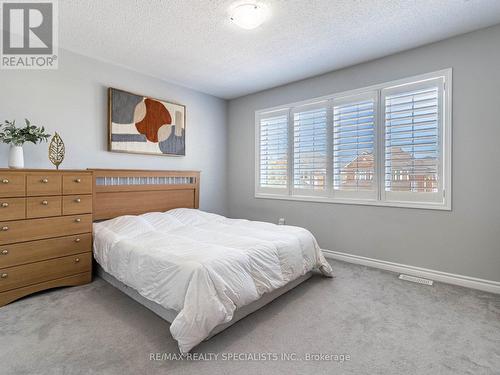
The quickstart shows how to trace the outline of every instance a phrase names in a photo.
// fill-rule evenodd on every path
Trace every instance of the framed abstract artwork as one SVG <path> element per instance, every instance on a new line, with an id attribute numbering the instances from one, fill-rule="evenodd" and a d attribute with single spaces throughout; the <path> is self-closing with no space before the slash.
<path id="1" fill-rule="evenodd" d="M 185 156 L 186 109 L 184 105 L 169 102 L 135 94 L 110 87 L 108 91 L 109 99 L 109 117 L 108 121 L 109 151 L 132 153 L 177 156 Z"/>

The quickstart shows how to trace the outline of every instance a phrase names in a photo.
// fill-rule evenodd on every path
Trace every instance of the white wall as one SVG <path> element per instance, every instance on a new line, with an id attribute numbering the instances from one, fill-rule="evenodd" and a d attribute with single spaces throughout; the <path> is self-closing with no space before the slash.
<path id="1" fill-rule="evenodd" d="M 35 124 L 45 126 L 49 133 L 57 131 L 64 140 L 66 147 L 66 158 L 61 168 L 120 168 L 190 170 L 201 170 L 200 204 L 203 209 L 219 213 L 226 213 L 226 101 L 119 67 L 61 50 L 59 69 L 54 71 L 0 71 L 0 121 L 16 119 L 19 126 L 27 117 Z M 186 157 L 175 157 L 112 153 L 107 151 L 107 90 L 109 86 L 149 96 L 186 104 Z M 47 156 L 48 143 L 35 146 L 27 144 L 25 148 L 26 167 L 41 168 L 52 168 Z M 7 167 L 8 157 L 8 146 L 0 144 L 0 167 Z"/>
<path id="2" fill-rule="evenodd" d="M 285 217 L 288 224 L 307 227 L 315 234 L 323 248 L 399 263 L 492 280 L 500 281 L 500 167 L 500 25 L 377 60 L 229 101 L 228 118 L 228 179 L 230 216 L 276 222 L 279 217 Z M 259 109 L 271 107 L 442 69 L 453 67 L 453 129 L 452 212 L 442 211 L 272 200 L 254 198 L 254 112 Z"/>

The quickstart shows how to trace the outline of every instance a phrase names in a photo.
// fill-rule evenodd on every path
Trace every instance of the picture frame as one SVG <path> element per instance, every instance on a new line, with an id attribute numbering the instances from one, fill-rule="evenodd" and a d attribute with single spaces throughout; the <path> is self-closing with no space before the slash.
<path id="1" fill-rule="evenodd" d="M 186 106 L 173 102 L 133 93 L 120 89 L 108 87 L 108 150 L 114 152 L 168 156 L 185 156 L 186 134 Z"/>

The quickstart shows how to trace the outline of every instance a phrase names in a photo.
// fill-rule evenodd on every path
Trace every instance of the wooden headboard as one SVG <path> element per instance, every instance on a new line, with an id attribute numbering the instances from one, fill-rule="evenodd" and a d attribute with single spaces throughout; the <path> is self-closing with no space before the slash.
<path id="1" fill-rule="evenodd" d="M 148 212 L 165 211 L 175 208 L 199 208 L 200 171 L 172 171 L 150 170 L 102 169 L 89 169 L 93 172 L 94 194 L 94 221 L 109 219 L 124 215 L 136 215 Z"/>

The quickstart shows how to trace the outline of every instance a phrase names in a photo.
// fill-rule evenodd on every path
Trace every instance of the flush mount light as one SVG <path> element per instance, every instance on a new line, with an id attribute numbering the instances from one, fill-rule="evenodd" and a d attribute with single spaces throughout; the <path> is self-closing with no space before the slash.
<path id="1" fill-rule="evenodd" d="M 265 20 L 267 16 L 266 8 L 262 5 L 248 3 L 237 6 L 232 10 L 230 20 L 240 27 L 248 30 L 253 29 L 261 25 Z"/>

